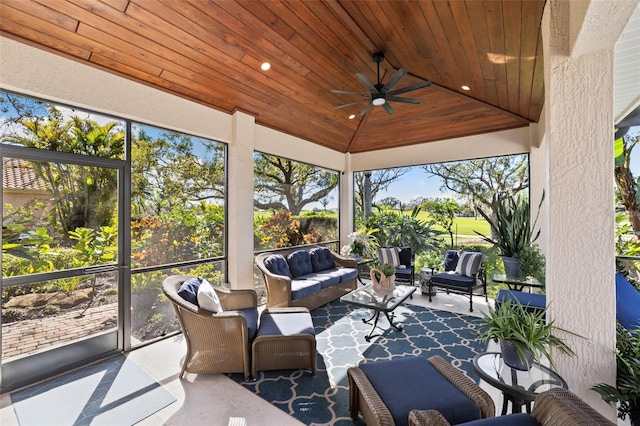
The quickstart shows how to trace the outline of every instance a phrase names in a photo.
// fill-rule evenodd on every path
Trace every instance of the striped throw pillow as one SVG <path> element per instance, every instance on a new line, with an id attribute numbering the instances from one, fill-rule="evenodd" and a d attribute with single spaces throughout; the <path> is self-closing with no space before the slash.
<path id="1" fill-rule="evenodd" d="M 458 274 L 463 275 L 470 277 L 474 276 L 478 271 L 482 263 L 483 259 L 483 254 L 478 252 L 462 252 L 459 257 L 455 272 Z"/>
<path id="2" fill-rule="evenodd" d="M 400 264 L 399 257 L 399 252 L 397 247 L 393 247 L 391 248 L 380 248 L 376 250 L 379 262 L 382 264 L 389 264 L 397 268 Z"/>

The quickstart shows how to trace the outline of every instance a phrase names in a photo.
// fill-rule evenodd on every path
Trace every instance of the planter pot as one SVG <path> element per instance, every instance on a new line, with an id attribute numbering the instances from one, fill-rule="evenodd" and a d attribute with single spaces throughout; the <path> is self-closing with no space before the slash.
<path id="1" fill-rule="evenodd" d="M 518 278 L 520 275 L 520 259 L 506 256 L 502 256 L 503 264 L 506 276 L 510 278 Z"/>
<path id="2" fill-rule="evenodd" d="M 500 340 L 500 345 L 502 354 L 503 362 L 508 366 L 517 370 L 528 371 L 533 362 L 533 353 L 528 351 L 525 353 L 526 357 L 526 361 L 520 358 L 516 349 L 512 342 L 507 340 Z"/>
<path id="3" fill-rule="evenodd" d="M 379 268 L 372 268 L 370 271 L 370 276 L 372 283 L 372 288 L 375 295 L 380 296 L 387 296 L 392 294 L 395 289 L 395 273 L 387 277 Z M 378 278 L 376 277 L 376 273 L 380 277 Z"/>

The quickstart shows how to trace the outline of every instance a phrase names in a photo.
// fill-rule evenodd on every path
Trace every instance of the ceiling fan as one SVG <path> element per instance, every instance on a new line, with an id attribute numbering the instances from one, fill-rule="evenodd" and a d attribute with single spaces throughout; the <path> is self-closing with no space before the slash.
<path id="1" fill-rule="evenodd" d="M 396 96 L 398 95 L 432 85 L 430 81 L 425 81 L 409 86 L 395 90 L 391 90 L 408 71 L 403 68 L 399 69 L 386 84 L 382 84 L 380 80 L 380 64 L 384 59 L 384 52 L 375 52 L 372 57 L 373 61 L 377 64 L 377 83 L 373 85 L 363 72 L 355 74 L 370 92 L 366 94 L 348 91 L 338 90 L 332 90 L 333 93 L 359 96 L 367 99 L 365 99 L 337 106 L 336 108 L 342 108 L 368 101 L 370 103 L 358 114 L 361 116 L 365 114 L 374 106 L 382 106 L 390 115 L 395 112 L 389 103 L 390 101 L 417 104 L 421 103 L 421 99 L 402 97 Z"/>

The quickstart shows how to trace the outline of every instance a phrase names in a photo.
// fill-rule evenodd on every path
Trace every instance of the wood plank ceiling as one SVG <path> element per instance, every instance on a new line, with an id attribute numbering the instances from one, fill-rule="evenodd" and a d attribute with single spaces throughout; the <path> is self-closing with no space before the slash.
<path id="1" fill-rule="evenodd" d="M 544 97 L 542 51 L 540 24 L 545 0 L 430 0 L 418 1 L 322 0 L 223 0 L 217 1 L 189 0 L 1 0 L 0 5 L 0 34 L 144 83 L 228 113 L 239 109 L 255 116 L 258 123 L 341 152 L 360 152 L 403 146 L 525 126 L 539 119 Z M 391 116 L 381 107 L 374 107 L 363 116 L 358 116 L 367 102 L 339 109 L 338 105 L 360 100 L 357 96 L 331 93 L 332 89 L 369 93 L 355 74 L 362 71 L 372 83 L 376 81 L 376 67 L 371 54 L 382 50 L 387 58 L 380 64 L 383 83 L 401 67 L 409 72 L 394 88 L 398 89 L 428 79 L 434 84 L 401 96 L 421 99 L 421 105 L 392 102 L 395 113 Z M 265 60 L 272 64 L 266 73 L 259 68 Z M 465 84 L 471 91 L 460 89 Z"/>

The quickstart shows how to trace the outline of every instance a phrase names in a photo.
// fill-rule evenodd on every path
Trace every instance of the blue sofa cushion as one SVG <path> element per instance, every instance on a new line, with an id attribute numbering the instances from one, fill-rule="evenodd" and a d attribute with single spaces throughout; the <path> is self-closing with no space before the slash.
<path id="1" fill-rule="evenodd" d="M 332 269 L 336 267 L 333 256 L 331 252 L 328 248 L 322 247 L 312 249 L 309 253 L 310 253 L 312 268 L 313 272 L 318 272 L 327 270 Z"/>
<path id="2" fill-rule="evenodd" d="M 447 271 L 454 271 L 456 268 L 459 257 L 458 251 L 454 250 L 448 250 L 445 252 L 444 261 L 444 270 Z"/>
<path id="3" fill-rule="evenodd" d="M 311 295 L 315 293 L 321 289 L 321 284 L 318 280 L 312 279 L 298 279 L 294 278 L 291 283 L 292 300 L 294 300 Z"/>
<path id="4" fill-rule="evenodd" d="M 358 274 L 358 270 L 355 268 L 339 268 L 338 270 L 337 268 L 337 273 L 341 278 L 341 282 L 343 282 L 357 278 Z"/>
<path id="5" fill-rule="evenodd" d="M 528 414 L 524 413 L 518 413 L 503 416 L 499 416 L 490 418 L 477 420 L 465 423 L 459 426 L 537 426 L 539 425 L 535 418 Z"/>
<path id="6" fill-rule="evenodd" d="M 290 270 L 286 259 L 281 255 L 271 255 L 264 260 L 264 266 L 273 274 L 286 276 L 292 279 L 292 274 Z"/>
<path id="7" fill-rule="evenodd" d="M 534 313 L 540 310 L 544 310 L 546 307 L 546 296 L 542 294 L 537 294 L 519 291 L 514 291 L 502 289 L 498 293 L 496 299 L 496 309 L 504 302 L 510 301 L 512 305 L 515 304 L 520 304 L 524 306 L 528 312 L 532 312 Z"/>
<path id="8" fill-rule="evenodd" d="M 195 277 L 189 279 L 182 283 L 177 292 L 180 297 L 196 306 L 198 306 L 197 296 L 199 287 L 201 285 L 203 278 L 201 277 Z"/>
<path id="9" fill-rule="evenodd" d="M 439 284 L 445 285 L 453 287 L 458 287 L 462 289 L 467 289 L 475 285 L 475 280 L 474 278 L 449 272 L 445 273 L 441 273 L 433 275 L 431 280 L 433 284 L 437 286 Z"/>
<path id="10" fill-rule="evenodd" d="M 438 411 L 452 424 L 462 423 L 480 418 L 480 410 L 469 398 L 452 384 L 434 368 L 428 360 L 422 357 L 408 357 L 385 361 L 366 363 L 359 366 L 391 413 L 396 425 L 401 426 L 408 425 L 408 415 L 411 410 L 424 410 L 433 409 Z"/>
<path id="11" fill-rule="evenodd" d="M 616 272 L 616 318 L 627 330 L 640 329 L 640 292 L 622 275 Z"/>
<path id="12" fill-rule="evenodd" d="M 293 277 L 294 278 L 309 274 L 313 272 L 313 269 L 309 252 L 305 250 L 297 250 L 287 256 L 287 263 L 289 264 L 289 268 Z"/>
<path id="13" fill-rule="evenodd" d="M 248 335 L 249 339 L 253 339 L 256 335 L 258 328 L 258 316 L 259 318 L 257 307 L 253 307 L 249 308 L 239 309 L 236 311 L 242 312 L 246 319 L 248 330 Z"/>
<path id="14" fill-rule="evenodd" d="M 258 336 L 271 335 L 276 335 L 289 336 L 299 334 L 315 335 L 313 324 L 310 314 L 306 312 L 290 313 L 265 313 L 261 316 Z"/>
<path id="15" fill-rule="evenodd" d="M 408 279 L 411 277 L 412 269 L 413 268 L 396 268 L 395 274 L 396 276 L 396 278 L 401 278 Z"/>
<path id="16" fill-rule="evenodd" d="M 340 283 L 341 279 L 341 275 L 337 273 L 337 269 L 334 268 L 333 270 L 327 270 L 320 272 L 304 275 L 296 278 L 296 280 L 312 280 L 317 281 L 321 284 L 321 288 L 328 287 Z"/>

